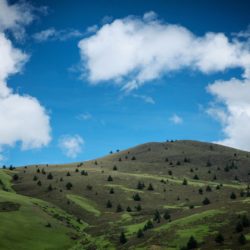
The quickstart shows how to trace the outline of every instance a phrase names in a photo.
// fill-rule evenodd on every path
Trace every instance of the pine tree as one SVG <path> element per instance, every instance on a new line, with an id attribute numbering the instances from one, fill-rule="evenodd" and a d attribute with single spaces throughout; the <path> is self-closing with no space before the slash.
<path id="1" fill-rule="evenodd" d="M 73 187 L 72 183 L 68 182 L 66 185 L 66 189 L 69 190 L 71 190 L 72 186 Z"/>
<path id="2" fill-rule="evenodd" d="M 114 189 L 112 187 L 109 192 L 110 194 L 114 194 Z"/>
<path id="3" fill-rule="evenodd" d="M 128 206 L 126 210 L 128 212 L 132 212 L 132 209 Z"/>
<path id="4" fill-rule="evenodd" d="M 116 212 L 122 212 L 123 210 L 121 205 L 119 204 L 118 203 L 116 210 Z"/>
<path id="5" fill-rule="evenodd" d="M 215 242 L 221 244 L 224 242 L 224 238 L 222 234 L 220 233 L 218 233 L 215 238 Z"/>
<path id="6" fill-rule="evenodd" d="M 235 193 L 233 191 L 230 196 L 231 199 L 236 199 L 237 198 Z"/>
<path id="7" fill-rule="evenodd" d="M 106 204 L 107 209 L 108 208 L 112 208 L 112 204 L 110 200 L 108 200 Z"/>
<path id="8" fill-rule="evenodd" d="M 47 179 L 51 180 L 52 178 L 53 180 L 53 176 L 50 172 L 47 176 Z"/>
<path id="9" fill-rule="evenodd" d="M 165 220 L 170 220 L 171 218 L 171 216 L 168 211 L 165 211 L 163 217 Z"/>
<path id="10" fill-rule="evenodd" d="M 157 222 L 158 223 L 160 223 L 161 216 L 158 210 L 156 210 L 154 214 L 153 220 Z"/>
<path id="11" fill-rule="evenodd" d="M 186 179 L 184 178 L 182 185 L 188 185 L 188 183 Z"/>
<path id="12" fill-rule="evenodd" d="M 47 189 L 48 191 L 52 191 L 53 189 L 51 184 L 50 184 Z"/>
<path id="13" fill-rule="evenodd" d="M 202 201 L 203 205 L 207 205 L 210 204 L 210 200 L 206 197 L 203 201 L 203 203 Z"/>
<path id="14" fill-rule="evenodd" d="M 137 232 L 137 236 L 138 238 L 142 238 L 144 235 L 142 228 L 141 230 L 140 228 Z"/>
<path id="15" fill-rule="evenodd" d="M 68 171 L 66 176 L 71 176 L 70 171 L 69 173 Z"/>
<path id="16" fill-rule="evenodd" d="M 246 244 L 246 239 L 244 235 L 245 234 L 240 234 L 239 239 L 238 237 L 238 242 L 242 245 Z"/>
<path id="17" fill-rule="evenodd" d="M 153 228 L 154 226 L 151 220 L 148 220 L 146 224 L 144 226 L 143 230 L 145 231 Z"/>
<path id="18" fill-rule="evenodd" d="M 141 199 L 140 195 L 137 193 L 133 195 L 134 202 L 135 201 L 140 201 Z"/>
<path id="19" fill-rule="evenodd" d="M 125 232 L 121 232 L 119 240 L 121 244 L 125 244 L 127 241 L 126 237 L 124 233 Z"/>
<path id="20" fill-rule="evenodd" d="M 153 191 L 154 189 L 152 184 L 150 182 L 148 188 L 149 191 Z"/>
<path id="21" fill-rule="evenodd" d="M 196 240 L 192 235 L 189 239 L 189 240 L 187 244 L 187 249 L 193 249 L 197 248 L 198 244 Z"/>
<path id="22" fill-rule="evenodd" d="M 109 175 L 107 179 L 107 181 L 111 182 L 112 180 L 113 182 L 113 178 Z"/>

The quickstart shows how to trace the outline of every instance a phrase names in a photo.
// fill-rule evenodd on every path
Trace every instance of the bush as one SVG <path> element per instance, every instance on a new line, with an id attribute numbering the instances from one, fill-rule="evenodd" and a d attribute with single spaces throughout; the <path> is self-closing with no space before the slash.
<path id="1" fill-rule="evenodd" d="M 196 240 L 192 235 L 189 239 L 189 240 L 187 244 L 187 249 L 193 249 L 197 248 L 198 244 Z"/>
<path id="2" fill-rule="evenodd" d="M 48 191 L 52 191 L 53 189 L 51 184 L 50 184 L 47 189 Z"/>
<path id="3" fill-rule="evenodd" d="M 119 240 L 121 244 L 125 244 L 127 241 L 126 237 L 123 231 L 120 235 L 120 236 Z"/>
<path id="4" fill-rule="evenodd" d="M 108 200 L 106 204 L 107 209 L 108 208 L 112 208 L 112 204 L 110 200 Z"/>
<path id="5" fill-rule="evenodd" d="M 154 226 L 151 220 L 148 220 L 146 224 L 144 226 L 143 230 L 145 231 L 153 228 Z"/>
<path id="6" fill-rule="evenodd" d="M 232 198 L 233 200 L 237 198 L 235 193 L 233 191 L 230 196 L 231 200 Z"/>
<path id="7" fill-rule="evenodd" d="M 47 176 L 47 179 L 51 180 L 52 178 L 53 180 L 53 176 L 50 172 Z"/>
<path id="8" fill-rule="evenodd" d="M 135 205 L 135 208 L 137 211 L 141 211 L 142 209 L 141 205 L 139 203 L 136 207 Z"/>
<path id="9" fill-rule="evenodd" d="M 215 238 L 215 242 L 221 244 L 224 242 L 224 238 L 222 234 L 220 233 L 219 232 Z"/>
<path id="10" fill-rule="evenodd" d="M 126 210 L 128 212 L 132 212 L 132 209 L 128 206 Z"/>
<path id="11" fill-rule="evenodd" d="M 111 182 L 112 180 L 113 182 L 113 178 L 109 175 L 107 179 L 107 181 Z"/>
<path id="12" fill-rule="evenodd" d="M 137 189 L 141 190 L 144 189 L 145 186 L 144 183 L 139 181 L 137 185 Z"/>
<path id="13" fill-rule="evenodd" d="M 188 183 L 186 179 L 184 178 L 182 185 L 188 185 Z"/>
<path id="14" fill-rule="evenodd" d="M 37 181 L 38 179 L 39 178 L 35 175 L 33 178 L 33 181 Z"/>
<path id="15" fill-rule="evenodd" d="M 136 157 L 134 156 L 130 159 L 132 160 L 136 160 Z"/>
<path id="16" fill-rule="evenodd" d="M 42 184 L 40 180 L 37 182 L 38 187 L 39 186 L 43 185 Z"/>
<path id="17" fill-rule="evenodd" d="M 87 176 L 88 175 L 87 171 L 83 170 L 81 171 L 81 175 Z"/>
<path id="18" fill-rule="evenodd" d="M 116 212 L 122 212 L 123 210 L 122 206 L 119 204 L 118 203 L 116 210 Z"/>
<path id="19" fill-rule="evenodd" d="M 192 178 L 195 180 L 199 180 L 199 178 L 197 174 Z"/>
<path id="20" fill-rule="evenodd" d="M 70 172 L 67 172 L 66 176 L 71 176 Z"/>
<path id="21" fill-rule="evenodd" d="M 73 186 L 71 182 L 69 182 L 66 184 L 66 188 L 67 190 L 71 190 L 71 189 Z"/>
<path id="22" fill-rule="evenodd" d="M 19 178 L 18 174 L 14 174 L 12 178 L 13 178 L 13 181 L 17 181 Z"/>
<path id="23" fill-rule="evenodd" d="M 203 201 L 203 203 L 202 201 L 203 205 L 207 205 L 210 204 L 210 200 L 206 197 Z"/>
<path id="24" fill-rule="evenodd" d="M 238 237 L 238 242 L 242 245 L 244 245 L 246 243 L 246 239 L 244 235 L 245 234 L 240 234 L 239 239 Z"/>
<path id="25" fill-rule="evenodd" d="M 117 166 L 115 165 L 113 168 L 114 172 L 115 171 L 117 170 Z"/>
<path id="26" fill-rule="evenodd" d="M 154 214 L 153 220 L 157 222 L 158 223 L 160 223 L 161 216 L 158 210 L 156 210 Z"/>
<path id="27" fill-rule="evenodd" d="M 109 193 L 112 194 L 114 194 L 114 190 L 115 189 L 111 188 Z"/>
<path id="28" fill-rule="evenodd" d="M 137 232 L 137 238 L 141 238 L 144 237 L 144 234 L 142 229 L 139 229 Z"/>
<path id="29" fill-rule="evenodd" d="M 140 201 L 141 199 L 140 195 L 137 193 L 133 195 L 134 202 L 135 201 Z"/>
<path id="30" fill-rule="evenodd" d="M 163 217 L 165 220 L 170 220 L 171 218 L 171 216 L 168 211 L 165 211 Z"/>
<path id="31" fill-rule="evenodd" d="M 148 187 L 149 192 L 150 191 L 153 191 L 154 189 L 152 184 L 150 183 Z"/>

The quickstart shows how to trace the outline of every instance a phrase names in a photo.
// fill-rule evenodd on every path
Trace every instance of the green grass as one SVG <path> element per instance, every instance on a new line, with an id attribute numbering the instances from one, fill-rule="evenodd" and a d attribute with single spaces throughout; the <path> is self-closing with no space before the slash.
<path id="1" fill-rule="evenodd" d="M 161 226 L 154 229 L 156 231 L 167 230 L 177 226 L 181 227 L 198 222 L 205 219 L 209 219 L 217 215 L 219 215 L 224 213 L 226 212 L 218 209 L 212 209 L 214 210 L 209 210 L 199 213 L 195 214 L 182 218 L 178 219 L 168 223 L 161 225 Z"/>
<path id="2" fill-rule="evenodd" d="M 144 193 L 144 191 L 136 189 L 129 188 L 122 185 L 116 184 L 105 184 L 106 187 L 109 187 L 118 188 L 125 191 L 130 192 Z"/>
<path id="3" fill-rule="evenodd" d="M 0 170 L 0 188 L 6 191 L 13 192 L 13 190 L 11 186 L 11 182 L 12 178 L 9 174 L 8 176 L 8 170 Z"/>
<path id="4" fill-rule="evenodd" d="M 96 204 L 92 201 L 80 196 L 71 194 L 67 194 L 67 198 L 72 201 L 83 209 L 90 213 L 94 214 L 96 216 L 100 216 L 101 214 L 101 212 L 96 208 Z"/>

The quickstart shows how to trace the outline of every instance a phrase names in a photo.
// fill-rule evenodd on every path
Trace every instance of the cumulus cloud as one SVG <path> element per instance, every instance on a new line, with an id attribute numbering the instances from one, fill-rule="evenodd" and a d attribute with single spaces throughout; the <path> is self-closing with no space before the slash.
<path id="1" fill-rule="evenodd" d="M 52 27 L 45 30 L 43 30 L 34 34 L 33 36 L 34 40 L 38 42 L 53 41 L 65 41 L 72 38 L 78 38 L 83 36 L 83 32 L 82 34 L 80 31 L 72 29 L 68 29 L 56 30 L 56 29 Z"/>
<path id="2" fill-rule="evenodd" d="M 82 148 L 84 144 L 84 142 L 83 138 L 79 135 L 63 135 L 59 140 L 59 146 L 65 155 L 70 158 L 75 158 L 82 152 Z"/>
<path id="3" fill-rule="evenodd" d="M 1 1 L 0 6 L 1 17 L 0 24 L 2 19 L 4 24 L 1 24 L 0 39 L 0 120 L 0 147 L 1 153 L 6 146 L 13 146 L 20 141 L 22 149 L 39 148 L 48 144 L 51 139 L 50 134 L 50 130 L 49 117 L 45 109 L 36 98 L 26 95 L 21 95 L 14 92 L 7 84 L 8 78 L 12 75 L 20 72 L 23 66 L 29 58 L 27 54 L 18 49 L 13 46 L 11 41 L 8 39 L 4 33 L 6 30 L 13 29 L 15 32 L 20 29 L 22 34 L 22 25 L 29 24 L 32 18 L 22 8 L 24 1 L 20 6 L 17 4 L 8 6 L 6 1 Z M 11 16 L 5 16 L 7 12 Z M 7 11 L 2 15 L 3 10 Z M 18 12 L 23 11 L 23 14 Z"/>
<path id="4" fill-rule="evenodd" d="M 250 56 L 249 49 L 242 43 L 235 38 L 232 42 L 224 33 L 215 33 L 209 32 L 202 36 L 197 36 L 183 26 L 164 23 L 157 18 L 155 13 L 151 12 L 145 14 L 143 18 L 133 17 L 129 17 L 122 19 L 116 19 L 111 23 L 103 25 L 96 33 L 81 40 L 78 45 L 80 50 L 83 74 L 87 74 L 89 80 L 91 84 L 97 84 L 112 80 L 116 84 L 122 86 L 126 91 L 130 91 L 139 87 L 147 82 L 158 78 L 165 74 L 186 68 L 194 70 L 198 70 L 206 74 L 214 72 L 223 71 L 229 68 L 242 67 L 244 70 L 245 75 L 249 75 Z"/>
<path id="5" fill-rule="evenodd" d="M 183 119 L 179 116 L 176 114 L 172 115 L 169 119 L 171 123 L 172 122 L 174 124 L 179 124 L 183 123 Z"/>
<path id="6" fill-rule="evenodd" d="M 216 102 L 213 107 L 208 110 L 209 114 L 216 117 L 221 122 L 225 136 L 225 139 L 218 141 L 217 143 L 246 150 L 250 150 L 250 137 L 249 128 L 248 124 L 250 124 L 250 80 L 250 79 L 240 80 L 233 78 L 228 81 L 219 80 L 208 86 L 207 90 L 216 97 Z"/>

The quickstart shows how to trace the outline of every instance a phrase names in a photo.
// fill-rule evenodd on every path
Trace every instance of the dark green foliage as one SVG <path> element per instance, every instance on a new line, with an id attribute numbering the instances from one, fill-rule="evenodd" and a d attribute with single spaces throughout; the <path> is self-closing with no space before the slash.
<path id="1" fill-rule="evenodd" d="M 210 200 L 206 197 L 203 201 L 203 203 L 202 201 L 203 205 L 207 205 L 210 204 Z"/>
<path id="2" fill-rule="evenodd" d="M 89 184 L 87 186 L 86 184 L 86 189 L 90 191 L 93 189 L 93 186 Z"/>
<path id="3" fill-rule="evenodd" d="M 132 209 L 128 206 L 126 210 L 128 212 L 132 212 Z"/>
<path id="4" fill-rule="evenodd" d="M 203 189 L 201 188 L 200 187 L 198 191 L 199 193 L 200 194 L 202 195 L 203 193 Z"/>
<path id="5" fill-rule="evenodd" d="M 143 230 L 145 231 L 153 228 L 154 226 L 151 220 L 148 220 L 146 224 L 144 226 Z"/>
<path id="6" fill-rule="evenodd" d="M 160 223 L 161 217 L 161 216 L 158 210 L 157 209 L 154 213 L 154 215 L 153 220 L 157 222 L 158 223 Z"/>
<path id="7" fill-rule="evenodd" d="M 106 204 L 107 209 L 108 208 L 112 208 L 112 204 L 110 200 L 108 200 Z"/>
<path id="8" fill-rule="evenodd" d="M 125 232 L 121 232 L 119 239 L 119 240 L 121 244 L 125 244 L 127 241 L 126 237 L 124 233 Z"/>
<path id="9" fill-rule="evenodd" d="M 117 166 L 115 164 L 113 167 L 114 172 L 115 171 L 117 171 Z"/>
<path id="10" fill-rule="evenodd" d="M 67 172 L 66 176 L 71 176 L 70 172 Z"/>
<path id="11" fill-rule="evenodd" d="M 134 202 L 135 201 L 141 201 L 141 198 L 139 194 L 137 193 L 133 195 Z"/>
<path id="12" fill-rule="evenodd" d="M 116 212 L 122 212 L 123 210 L 122 206 L 119 204 L 118 203 L 116 210 Z"/>
<path id="13" fill-rule="evenodd" d="M 172 175 L 172 171 L 170 170 L 169 169 L 168 173 L 171 177 Z"/>
<path id="14" fill-rule="evenodd" d="M 144 183 L 139 181 L 137 185 L 137 189 L 141 190 L 144 189 L 145 186 Z"/>
<path id="15" fill-rule="evenodd" d="M 114 194 L 114 189 L 112 187 L 109 192 L 110 194 Z"/>
<path id="16" fill-rule="evenodd" d="M 42 184 L 40 180 L 37 182 L 38 187 L 39 186 L 43 185 Z"/>
<path id="17" fill-rule="evenodd" d="M 40 173 L 40 169 L 39 168 L 35 171 L 38 173 Z"/>
<path id="18" fill-rule="evenodd" d="M 111 182 L 112 180 L 113 182 L 113 178 L 109 175 L 107 179 L 107 181 Z"/>
<path id="19" fill-rule="evenodd" d="M 187 249 L 189 250 L 190 249 L 194 249 L 198 247 L 198 244 L 196 240 L 192 235 L 189 239 L 188 243 L 187 244 Z"/>
<path id="20" fill-rule="evenodd" d="M 48 191 L 52 191 L 53 189 L 51 184 L 50 184 L 47 189 Z"/>
<path id="21" fill-rule="evenodd" d="M 222 234 L 220 233 L 218 233 L 215 238 L 215 242 L 219 244 L 222 244 L 224 242 L 224 238 Z"/>
<path id="22" fill-rule="evenodd" d="M 163 217 L 165 220 L 170 220 L 171 218 L 171 216 L 168 211 L 165 211 Z"/>
<path id="23" fill-rule="evenodd" d="M 211 161 L 209 159 L 206 164 L 207 167 L 211 167 L 212 165 Z"/>
<path id="24" fill-rule="evenodd" d="M 137 232 L 137 238 L 141 238 L 144 237 L 144 233 L 142 229 L 139 229 Z"/>
<path id="25" fill-rule="evenodd" d="M 184 159 L 184 163 L 190 163 L 191 162 L 190 158 L 185 157 Z"/>
<path id="26" fill-rule="evenodd" d="M 37 181 L 38 179 L 39 178 L 35 175 L 33 178 L 33 181 Z"/>
<path id="27" fill-rule="evenodd" d="M 14 174 L 12 178 L 14 180 L 12 181 L 17 181 L 19 178 L 18 174 Z"/>
<path id="28" fill-rule="evenodd" d="M 233 200 L 237 198 L 235 193 L 233 191 L 230 196 L 231 200 L 232 198 Z"/>
<path id="29" fill-rule="evenodd" d="M 241 219 L 241 220 L 243 227 L 249 227 L 250 225 L 249 219 L 248 219 L 247 215 L 244 214 Z"/>
<path id="30" fill-rule="evenodd" d="M 150 182 L 149 185 L 147 189 L 150 191 L 153 191 L 154 189 L 152 184 Z"/>
<path id="31" fill-rule="evenodd" d="M 182 185 L 188 185 L 187 179 L 184 178 Z"/>
<path id="32" fill-rule="evenodd" d="M 61 182 L 63 182 L 63 178 L 61 176 L 60 181 Z"/>
<path id="33" fill-rule="evenodd" d="M 45 175 L 46 173 L 47 172 L 43 169 L 45 168 L 42 169 L 42 174 Z"/>
<path id="34" fill-rule="evenodd" d="M 237 233 L 244 231 L 243 230 L 243 226 L 241 222 L 238 222 L 236 225 L 235 230 Z"/>
<path id="35" fill-rule="evenodd" d="M 88 175 L 87 171 L 83 170 L 81 171 L 81 175 L 87 176 Z"/>
<path id="36" fill-rule="evenodd" d="M 212 188 L 208 185 L 206 188 L 206 192 L 211 192 L 212 190 Z"/>
<path id="37" fill-rule="evenodd" d="M 197 174 L 192 178 L 195 180 L 199 180 L 199 178 Z"/>
<path id="38" fill-rule="evenodd" d="M 141 211 L 142 209 L 141 205 L 139 204 L 135 206 L 135 208 L 137 211 Z"/>
<path id="39" fill-rule="evenodd" d="M 79 172 L 79 169 L 77 168 L 76 167 L 75 172 Z"/>
<path id="40" fill-rule="evenodd" d="M 71 190 L 71 189 L 73 186 L 71 182 L 69 182 L 66 184 L 66 188 L 67 190 Z"/>
<path id="41" fill-rule="evenodd" d="M 53 180 L 53 176 L 50 172 L 47 176 L 47 179 L 51 180 L 52 178 Z"/>
<path id="42" fill-rule="evenodd" d="M 246 236 L 245 238 L 244 234 L 240 234 L 239 239 L 238 237 L 238 242 L 242 245 L 246 244 Z"/>
<path id="43" fill-rule="evenodd" d="M 136 157 L 134 156 L 130 159 L 132 160 L 136 160 Z"/>

